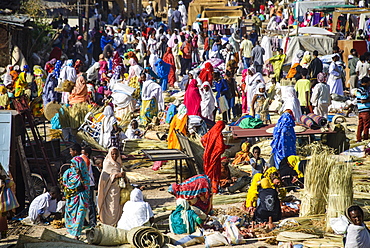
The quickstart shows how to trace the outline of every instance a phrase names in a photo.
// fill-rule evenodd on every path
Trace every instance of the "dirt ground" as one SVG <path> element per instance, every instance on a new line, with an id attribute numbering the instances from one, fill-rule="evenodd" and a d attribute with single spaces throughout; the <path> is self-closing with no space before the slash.
<path id="1" fill-rule="evenodd" d="M 133 183 L 139 184 L 145 186 L 143 193 L 146 200 L 151 206 L 156 216 L 162 216 L 170 213 L 175 207 L 175 198 L 167 192 L 168 186 L 175 181 L 175 176 L 172 174 L 162 174 L 154 171 L 149 167 L 136 167 L 129 172 L 128 175 Z M 0 247 L 10 247 L 16 243 L 19 235 L 24 234 L 34 237 L 40 237 L 44 228 L 49 228 L 58 233 L 64 235 L 68 235 L 65 228 L 58 229 L 54 229 L 50 226 L 23 226 L 16 222 L 10 223 L 9 237 L 0 241 Z M 347 118 L 347 126 L 349 130 L 347 136 L 350 140 L 354 141 L 357 127 L 357 117 Z M 241 193 L 239 202 L 227 204 L 222 204 L 222 200 L 218 204 L 214 204 L 214 208 L 222 208 L 226 209 L 233 206 L 239 207 L 245 198 L 246 193 Z M 262 241 L 257 242 L 255 241 L 251 241 L 246 244 L 233 246 L 236 247 L 278 247 L 276 246 L 269 245 Z M 275 115 L 271 115 L 272 123 L 276 123 L 279 116 Z M 238 149 L 238 144 L 241 142 L 235 140 L 230 142 Z M 204 247 L 204 245 L 198 245 L 192 247 Z M 270 154 L 262 154 L 266 158 Z M 221 200 L 224 196 L 220 196 Z"/>

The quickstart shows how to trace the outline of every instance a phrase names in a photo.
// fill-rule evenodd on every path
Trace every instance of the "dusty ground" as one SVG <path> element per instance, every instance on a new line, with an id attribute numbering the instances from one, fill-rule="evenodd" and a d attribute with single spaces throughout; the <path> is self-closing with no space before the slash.
<path id="1" fill-rule="evenodd" d="M 167 192 L 168 187 L 171 183 L 175 182 L 175 178 L 173 174 L 161 174 L 152 170 L 150 167 L 136 167 L 130 172 L 128 174 L 132 182 L 145 186 L 144 195 L 146 199 L 150 204 L 155 212 L 156 216 L 162 216 L 170 213 L 174 209 L 175 203 L 175 198 L 168 193 Z M 67 235 L 66 228 L 58 229 L 54 229 L 50 226 L 22 226 L 18 223 L 11 223 L 9 231 L 9 237 L 0 241 L 0 247 L 9 247 L 16 243 L 19 234 L 25 234 L 34 237 L 40 237 L 44 228 L 49 228 L 63 235 Z M 239 193 L 238 199 L 235 203 L 223 204 L 222 199 L 228 198 L 228 196 L 217 196 L 218 200 L 214 205 L 215 208 L 223 208 L 225 209 L 234 206 L 239 207 L 244 200 L 247 193 Z M 357 127 L 357 117 L 347 118 L 347 126 L 352 132 L 347 132 L 347 137 L 354 141 Z M 253 241 L 243 245 L 239 245 L 234 247 L 278 247 L 269 245 L 262 241 L 257 242 Z M 230 140 L 230 144 L 234 145 L 235 150 L 239 148 L 240 141 L 234 140 Z M 276 123 L 279 116 L 275 115 L 271 115 L 272 123 Z M 264 155 L 262 151 L 262 155 L 266 158 L 270 155 L 267 151 Z M 204 247 L 204 245 L 192 246 L 195 247 Z M 238 77 L 236 81 L 240 81 L 240 77 Z"/>

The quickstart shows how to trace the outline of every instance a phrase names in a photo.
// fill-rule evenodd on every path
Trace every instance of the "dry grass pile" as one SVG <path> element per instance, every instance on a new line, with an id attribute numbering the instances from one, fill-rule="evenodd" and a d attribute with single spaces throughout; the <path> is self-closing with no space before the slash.
<path id="1" fill-rule="evenodd" d="M 336 163 L 336 160 L 332 158 L 333 150 L 320 144 L 321 143 L 317 143 L 310 146 L 311 159 L 308 163 L 305 172 L 305 187 L 302 193 L 301 199 L 302 201 L 300 212 L 300 216 L 307 216 L 319 214 L 323 214 L 326 212 L 327 200 L 327 196 L 329 184 L 329 174 L 333 165 Z"/>
<path id="2" fill-rule="evenodd" d="M 346 208 L 352 205 L 353 201 L 353 194 L 352 171 L 352 166 L 348 163 L 340 164 L 334 165 L 331 169 L 329 176 L 328 204 L 326 218 L 327 225 L 326 230 L 331 232 L 330 223 L 330 218 L 336 218 L 343 214 Z"/>
<path id="3" fill-rule="evenodd" d="M 92 112 L 94 115 L 102 112 L 104 107 L 96 106 L 98 107 L 93 107 L 84 101 L 83 103 L 78 103 L 71 106 L 68 106 L 64 105 L 59 111 L 59 120 L 62 127 L 63 128 L 68 128 L 77 129 L 84 123 L 84 119 L 86 115 L 88 112 Z"/>

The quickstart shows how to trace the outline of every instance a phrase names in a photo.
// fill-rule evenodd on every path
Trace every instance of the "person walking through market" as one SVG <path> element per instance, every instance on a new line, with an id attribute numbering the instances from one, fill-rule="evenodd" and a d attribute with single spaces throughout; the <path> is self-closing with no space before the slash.
<path id="1" fill-rule="evenodd" d="M 111 147 L 108 151 L 108 153 L 103 163 L 103 167 L 99 181 L 98 192 L 98 213 L 100 217 L 100 220 L 103 224 L 115 226 L 118 222 L 122 214 L 123 206 L 120 201 L 121 193 L 121 188 L 119 182 L 121 179 L 127 180 L 125 173 L 125 167 L 123 166 L 121 156 L 119 150 L 115 147 Z"/>
<path id="2" fill-rule="evenodd" d="M 67 229 L 68 233 L 74 236 L 75 239 L 78 239 L 82 232 L 82 228 L 84 224 L 85 217 L 87 212 L 89 200 L 89 186 L 90 184 L 89 175 L 86 164 L 82 158 L 76 155 L 71 161 L 71 167 L 64 172 L 62 182 L 64 187 L 64 191 L 66 199 L 65 216 L 65 225 Z"/>
<path id="3" fill-rule="evenodd" d="M 253 46 L 252 42 L 248 39 L 248 35 L 244 33 L 243 40 L 240 45 L 240 51 L 242 58 L 244 69 L 248 69 L 250 65 L 251 61 L 251 54 L 253 47 Z"/>
<path id="4" fill-rule="evenodd" d="M 339 61 L 340 57 L 338 54 L 336 54 L 332 57 L 332 61 L 329 67 L 329 76 L 327 82 L 330 88 L 330 92 L 331 94 L 334 93 L 343 96 L 344 94 L 343 89 L 342 76 L 342 72 L 338 65 L 337 66 L 336 62 Z"/>
<path id="5" fill-rule="evenodd" d="M 355 50 L 357 49 L 351 49 L 351 53 L 352 57 L 348 62 L 349 74 L 350 76 L 348 84 L 350 89 L 353 89 L 358 87 L 358 77 L 356 71 L 356 67 L 359 60 L 357 51 Z"/>
<path id="6" fill-rule="evenodd" d="M 278 50 L 278 54 L 269 59 L 269 61 L 272 65 L 274 70 L 274 76 L 276 80 L 276 82 L 280 82 L 280 80 L 282 76 L 282 69 L 284 62 L 286 58 L 286 56 L 287 55 L 283 54 L 283 49 L 279 48 Z"/>
<path id="7" fill-rule="evenodd" d="M 368 140 L 369 136 L 370 120 L 370 92 L 369 94 L 370 79 L 369 77 L 365 77 L 361 79 L 361 85 L 358 89 L 356 94 L 358 111 L 359 111 L 358 119 L 357 138 L 357 142 L 361 142 L 363 140 Z M 363 137 L 362 135 L 363 132 Z"/>
<path id="8" fill-rule="evenodd" d="M 295 87 L 296 92 L 297 92 L 302 114 L 307 114 L 312 112 L 310 109 L 310 98 L 311 88 L 311 84 L 310 80 L 307 79 L 308 69 L 302 67 L 301 72 L 302 79 L 300 79 L 296 82 Z"/>
<path id="9" fill-rule="evenodd" d="M 226 148 L 223 138 L 222 131 L 225 127 L 225 123 L 223 121 L 219 121 L 201 138 L 201 142 L 204 148 L 203 162 L 204 170 L 205 174 L 210 178 L 211 182 L 212 192 L 214 193 L 218 193 L 218 188 L 220 180 L 221 172 L 221 156 L 224 152 Z"/>
<path id="10" fill-rule="evenodd" d="M 252 50 L 251 55 L 251 63 L 253 63 L 253 67 L 255 68 L 256 72 L 258 72 L 262 73 L 263 65 L 264 63 L 263 58 L 263 54 L 264 56 L 265 52 L 264 48 L 261 47 L 259 41 L 257 40 L 255 44 L 255 46 Z"/>
<path id="11" fill-rule="evenodd" d="M 312 91 L 311 101 L 312 105 L 314 108 L 314 114 L 325 117 L 326 119 L 328 116 L 328 108 L 331 103 L 330 89 L 328 85 L 326 83 L 325 76 L 322 72 L 317 75 L 317 83 L 314 87 Z"/>

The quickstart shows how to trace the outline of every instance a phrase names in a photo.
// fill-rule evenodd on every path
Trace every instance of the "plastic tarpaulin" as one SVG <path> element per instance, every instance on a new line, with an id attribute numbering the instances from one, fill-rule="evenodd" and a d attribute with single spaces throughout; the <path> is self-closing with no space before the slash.
<path id="1" fill-rule="evenodd" d="M 294 11 L 295 9 L 294 15 L 295 19 L 304 17 L 304 16 L 309 8 L 312 8 L 320 6 L 328 6 L 345 4 L 345 1 L 343 0 L 339 0 L 337 1 L 303 1 L 295 2 L 295 6 Z"/>
<path id="2" fill-rule="evenodd" d="M 302 27 L 298 29 L 298 33 L 301 34 L 321 35 L 335 35 L 335 34 L 323 28 L 315 27 Z M 288 35 L 296 35 L 297 29 L 295 29 Z"/>
<path id="3" fill-rule="evenodd" d="M 299 50 L 308 51 L 313 52 L 311 51 L 317 50 L 320 56 L 321 55 L 332 54 L 332 50 L 334 43 L 334 39 L 329 37 L 323 36 L 300 36 L 296 37 L 291 37 L 289 41 L 288 46 L 286 53 L 287 57 L 287 61 L 284 63 L 291 63 L 292 59 L 297 51 Z"/>

